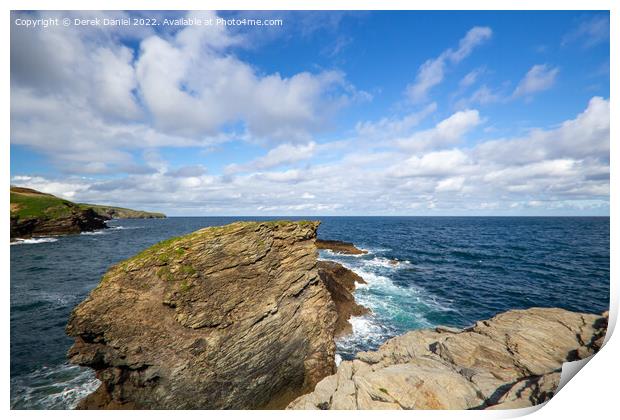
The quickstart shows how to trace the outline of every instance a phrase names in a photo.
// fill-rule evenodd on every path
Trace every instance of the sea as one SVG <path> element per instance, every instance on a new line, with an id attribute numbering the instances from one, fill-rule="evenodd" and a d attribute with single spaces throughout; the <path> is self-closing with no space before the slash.
<path id="1" fill-rule="evenodd" d="M 359 285 L 354 293 L 357 301 L 371 310 L 369 314 L 351 319 L 353 333 L 337 340 L 337 361 L 351 359 L 359 351 L 375 349 L 388 339 L 410 330 L 439 326 L 465 327 L 509 309 L 537 307 L 558 307 L 580 312 L 599 313 L 609 308 L 610 262 L 610 223 L 608 217 L 309 217 L 305 218 L 172 217 L 165 219 L 112 220 L 109 229 L 69 236 L 37 238 L 20 241 L 10 246 L 10 396 L 12 409 L 72 409 L 82 397 L 97 389 L 99 383 L 90 369 L 67 364 L 66 354 L 73 341 L 65 333 L 65 326 L 72 309 L 86 297 L 109 267 L 164 239 L 192 232 L 204 227 L 227 224 L 239 220 L 308 219 L 321 221 L 318 238 L 352 242 L 369 253 L 359 256 L 347 256 L 321 250 L 320 259 L 337 261 L 360 275 L 368 283 Z"/>

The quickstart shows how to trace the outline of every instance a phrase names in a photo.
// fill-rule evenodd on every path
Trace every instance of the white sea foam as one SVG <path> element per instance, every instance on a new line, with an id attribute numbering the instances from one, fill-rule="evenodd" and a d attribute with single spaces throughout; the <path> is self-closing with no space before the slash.
<path id="1" fill-rule="evenodd" d="M 336 343 L 338 349 L 344 353 L 348 353 L 352 356 L 358 351 L 372 347 L 377 347 L 382 344 L 385 340 L 393 335 L 393 331 L 387 325 L 383 325 L 371 315 L 363 315 L 365 316 L 351 317 L 349 320 L 352 326 L 352 333 L 348 335 L 337 338 Z"/>
<path id="2" fill-rule="evenodd" d="M 93 231 L 89 231 L 79 233 L 82 235 L 92 236 L 95 235 L 103 235 L 107 233 L 106 230 L 97 230 Z"/>
<path id="3" fill-rule="evenodd" d="M 335 362 L 336 366 L 339 366 L 342 361 L 342 356 L 340 354 L 336 353 L 335 356 Z"/>
<path id="4" fill-rule="evenodd" d="M 364 262 L 364 265 L 372 267 L 377 267 L 396 270 L 397 269 L 412 268 L 413 264 L 410 261 L 406 260 L 388 259 L 390 258 L 380 257 L 378 256 Z"/>
<path id="5" fill-rule="evenodd" d="M 360 276 L 366 283 L 356 285 L 355 298 L 358 303 L 370 309 L 371 313 L 357 317 L 351 317 L 352 333 L 337 339 L 337 346 L 340 354 L 351 358 L 356 352 L 370 348 L 376 348 L 390 338 L 412 328 L 429 328 L 434 326 L 426 317 L 429 312 L 440 311 L 452 311 L 452 309 L 443 304 L 432 294 L 412 283 L 402 286 L 395 282 L 394 278 L 400 270 L 411 268 L 415 266 L 408 260 L 395 260 L 379 254 L 366 254 L 360 258 L 351 258 L 347 255 L 323 253 L 321 257 L 327 260 L 336 261 Z"/>
<path id="6" fill-rule="evenodd" d="M 96 379 L 93 370 L 71 365 L 65 363 L 54 367 L 44 367 L 27 375 L 11 379 L 11 409 L 18 408 L 69 409 L 74 408 L 80 400 L 97 389 L 101 382 Z"/>
<path id="7" fill-rule="evenodd" d="M 19 245 L 34 244 L 49 243 L 56 242 L 58 239 L 54 237 L 38 237 L 36 238 L 32 238 L 26 239 L 16 238 L 14 242 L 11 242 L 11 245 Z"/>
<path id="8" fill-rule="evenodd" d="M 336 252 L 329 250 L 320 250 L 320 255 L 323 256 L 329 257 L 330 260 L 343 257 L 346 258 L 363 258 L 363 257 L 371 254 L 370 250 L 369 252 L 368 250 L 368 254 L 348 254 Z M 362 250 L 364 249 L 359 248 Z"/>
<path id="9" fill-rule="evenodd" d="M 144 228 L 144 226 L 111 226 L 110 225 L 109 230 L 131 230 L 140 229 Z"/>
<path id="10" fill-rule="evenodd" d="M 93 231 L 83 232 L 79 233 L 82 235 L 105 235 L 115 231 L 124 230 L 125 230 L 139 229 L 143 227 L 135 227 L 115 226 L 111 226 L 106 229 L 102 229 Z"/>

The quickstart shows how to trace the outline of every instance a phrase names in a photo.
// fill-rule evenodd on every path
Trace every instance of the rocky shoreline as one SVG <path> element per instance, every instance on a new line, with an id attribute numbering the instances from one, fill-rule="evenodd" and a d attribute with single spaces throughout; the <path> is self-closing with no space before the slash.
<path id="1" fill-rule="evenodd" d="M 93 368 L 102 383 L 98 390 L 81 401 L 78 408 L 91 409 L 129 408 L 144 409 L 254 409 L 258 408 L 323 409 L 511 408 L 537 404 L 551 397 L 556 389 L 562 362 L 584 358 L 600 348 L 606 329 L 606 317 L 543 308 L 507 312 L 462 331 L 441 326 L 434 330 L 413 331 L 388 341 L 376 352 L 359 352 L 355 360 L 335 365 L 335 337 L 352 332 L 349 317 L 362 315 L 369 310 L 356 303 L 352 292 L 363 279 L 338 263 L 318 260 L 318 248 L 341 252 L 366 252 L 344 242 L 315 240 L 319 222 L 240 222 L 225 226 L 202 229 L 189 235 L 164 241 L 111 268 L 103 277 L 98 287 L 72 312 L 66 332 L 76 340 L 68 355 L 71 362 Z"/>
<path id="2" fill-rule="evenodd" d="M 298 398 L 289 405 L 288 409 L 505 409 L 522 408 L 543 403 L 553 396 L 558 386 L 563 363 L 589 357 L 601 348 L 607 328 L 608 314 L 598 315 L 576 313 L 556 308 L 532 308 L 527 310 L 514 310 L 503 313 L 463 330 L 439 327 L 433 330 L 413 331 L 388 341 L 375 352 L 359 352 L 355 360 L 342 362 L 335 375 L 324 378 L 311 393 Z"/>

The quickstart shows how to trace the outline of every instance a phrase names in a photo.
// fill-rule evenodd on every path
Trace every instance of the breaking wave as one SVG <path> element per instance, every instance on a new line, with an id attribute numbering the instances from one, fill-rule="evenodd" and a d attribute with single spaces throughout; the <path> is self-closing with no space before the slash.
<path id="1" fill-rule="evenodd" d="M 16 238 L 15 241 L 10 243 L 12 245 L 22 245 L 33 244 L 50 243 L 58 241 L 58 239 L 54 237 L 37 237 L 39 238 L 34 238 L 24 239 Z"/>
<path id="2" fill-rule="evenodd" d="M 430 328 L 435 325 L 426 317 L 430 312 L 452 312 L 448 302 L 440 302 L 438 298 L 415 284 L 411 274 L 415 272 L 415 266 L 410 260 L 399 260 L 379 253 L 388 251 L 373 249 L 369 253 L 361 256 L 344 255 L 321 251 L 320 255 L 321 259 L 335 261 L 341 264 L 363 278 L 366 284 L 358 284 L 354 293 L 356 301 L 370 310 L 369 314 L 351 318 L 352 333 L 337 339 L 337 354 L 343 359 L 352 359 L 358 351 L 375 350 L 388 339 L 412 329 Z M 394 281 L 400 277 L 400 282 Z"/>
<path id="3" fill-rule="evenodd" d="M 64 363 L 53 367 L 44 367 L 26 375 L 16 377 L 11 379 L 11 409 L 73 409 L 82 398 L 96 390 L 100 386 L 100 381 L 96 379 L 93 370 Z"/>

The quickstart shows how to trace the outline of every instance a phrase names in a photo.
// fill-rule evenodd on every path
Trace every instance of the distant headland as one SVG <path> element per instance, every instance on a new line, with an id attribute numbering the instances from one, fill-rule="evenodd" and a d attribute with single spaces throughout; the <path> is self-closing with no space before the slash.
<path id="1" fill-rule="evenodd" d="M 93 204 L 77 203 L 29 188 L 10 186 L 10 213 L 11 227 L 10 234 L 11 240 L 18 238 L 29 238 L 33 236 L 58 235 L 71 234 L 107 228 L 105 221 L 112 219 L 127 218 L 165 218 L 166 214 L 134 210 L 125 208 Z"/>

